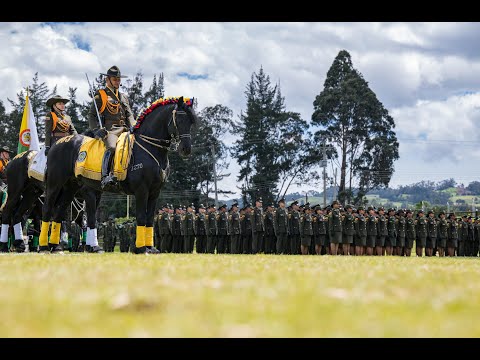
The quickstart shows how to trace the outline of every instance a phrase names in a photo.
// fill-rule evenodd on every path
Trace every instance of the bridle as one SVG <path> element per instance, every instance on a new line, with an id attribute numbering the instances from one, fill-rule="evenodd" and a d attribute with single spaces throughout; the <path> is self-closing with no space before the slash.
<path id="1" fill-rule="evenodd" d="M 172 138 L 168 139 L 160 139 L 148 136 L 141 134 L 138 135 L 134 134 L 147 143 L 158 148 L 164 149 L 168 151 L 177 151 L 179 145 L 182 139 L 187 138 L 191 138 L 191 133 L 180 134 L 177 125 L 177 120 L 176 122 L 177 115 L 187 115 L 187 112 L 184 110 L 178 110 L 178 104 L 175 104 L 171 117 L 167 126 L 168 132 Z M 138 146 L 149 154 L 156 162 L 158 166 L 160 166 L 159 162 L 153 154 L 136 140 L 135 142 Z M 162 142 L 168 145 L 162 145 L 161 142 Z"/>

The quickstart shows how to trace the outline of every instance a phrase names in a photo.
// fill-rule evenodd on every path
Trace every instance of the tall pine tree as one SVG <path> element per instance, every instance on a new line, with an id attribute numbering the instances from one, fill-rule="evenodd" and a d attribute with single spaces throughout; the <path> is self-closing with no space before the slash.
<path id="1" fill-rule="evenodd" d="M 395 123 L 362 76 L 353 66 L 350 54 L 345 50 L 341 50 L 328 71 L 322 92 L 316 97 L 313 103 L 314 109 L 311 122 L 321 128 L 315 132 L 315 140 L 320 142 L 326 139 L 336 147 L 340 170 L 339 200 L 343 203 L 347 201 L 359 203 L 363 197 L 369 190 L 388 186 L 390 180 L 394 170 L 393 162 L 399 158 L 398 149 L 399 145 L 394 131 Z"/>

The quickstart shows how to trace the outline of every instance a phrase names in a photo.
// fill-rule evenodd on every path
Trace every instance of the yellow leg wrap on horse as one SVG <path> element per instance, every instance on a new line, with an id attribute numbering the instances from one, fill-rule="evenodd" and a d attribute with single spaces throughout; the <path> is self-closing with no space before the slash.
<path id="1" fill-rule="evenodd" d="M 61 223 L 52 222 L 52 228 L 50 238 L 50 243 L 53 244 L 59 244 L 60 240 Z"/>
<path id="2" fill-rule="evenodd" d="M 153 246 L 154 244 L 154 232 L 153 227 L 145 227 L 145 245 L 148 246 Z"/>
<path id="3" fill-rule="evenodd" d="M 50 222 L 46 222 L 42 221 L 41 224 L 41 230 L 39 238 L 39 245 L 42 246 L 48 246 L 48 236 L 50 224 Z"/>
<path id="4" fill-rule="evenodd" d="M 138 226 L 137 224 L 136 229 L 136 247 L 139 248 L 145 246 L 146 246 L 145 241 L 145 226 Z"/>

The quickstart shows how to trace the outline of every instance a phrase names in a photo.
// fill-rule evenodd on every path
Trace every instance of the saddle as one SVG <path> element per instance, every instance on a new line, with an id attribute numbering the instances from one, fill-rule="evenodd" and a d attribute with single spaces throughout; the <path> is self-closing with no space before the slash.
<path id="1" fill-rule="evenodd" d="M 101 179 L 101 168 L 103 156 L 106 149 L 104 142 L 102 140 L 84 136 L 75 165 L 75 177 L 81 176 L 90 179 L 100 181 Z M 108 132 L 119 136 L 116 143 L 116 148 L 113 165 L 113 172 L 118 181 L 122 181 L 126 178 L 128 167 L 132 154 L 133 145 L 135 140 L 134 135 L 124 131 L 124 127 L 119 128 L 114 128 Z"/>

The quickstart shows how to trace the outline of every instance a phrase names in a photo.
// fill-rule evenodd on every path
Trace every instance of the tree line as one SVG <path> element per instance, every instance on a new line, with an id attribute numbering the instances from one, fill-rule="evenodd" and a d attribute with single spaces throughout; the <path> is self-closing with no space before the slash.
<path id="1" fill-rule="evenodd" d="M 288 110 L 279 84 L 272 83 L 262 66 L 251 77 L 245 88 L 245 109 L 234 119 L 233 112 L 225 103 L 198 109 L 202 94 L 187 94 L 197 99 L 194 106 L 199 118 L 198 123 L 192 131 L 193 147 L 191 157 L 184 159 L 173 153 L 169 156 L 173 171 L 159 198 L 159 203 L 187 204 L 210 203 L 215 181 L 213 168 L 215 163 L 218 182 L 228 175 L 229 156 L 239 164 L 238 186 L 244 203 L 251 202 L 261 196 L 265 202 L 275 202 L 286 195 L 292 185 L 308 184 L 315 187 L 322 183 L 323 148 L 329 161 L 340 170 L 338 197 L 342 203 L 361 203 L 369 190 L 387 188 L 394 171 L 394 161 L 398 159 L 398 142 L 394 131 L 395 122 L 370 88 L 360 72 L 354 68 L 349 52 L 343 49 L 337 55 L 327 73 L 323 88 L 313 100 L 313 110 L 311 119 L 302 119 L 301 114 Z M 125 81 L 121 90 L 128 95 L 135 118 L 150 103 L 166 95 L 163 73 L 155 74 L 150 85 L 144 86 L 144 74 L 138 70 L 134 77 Z M 13 110 L 7 113 L 4 103 L 0 100 L 0 140 L 14 150 L 17 146 L 19 130 L 25 103 L 26 87 L 16 94 L 17 100 L 7 99 Z M 57 93 L 57 85 L 50 90 L 36 72 L 28 88 L 33 111 L 37 120 L 37 128 L 41 143 L 45 137 L 44 117 L 48 110 L 45 106 L 47 99 Z M 87 114 L 91 100 L 80 103 L 77 99 L 77 88 L 69 87 L 66 97 L 71 100 L 67 105 L 67 110 L 79 134 L 88 128 Z M 121 216 L 125 214 L 125 203 L 113 195 L 105 196 L 107 211 Z M 99 76 L 93 80 L 93 88 L 98 89 L 105 85 L 104 78 Z M 224 140 L 228 134 L 238 139 L 227 145 Z M 218 194 L 232 193 L 218 187 Z"/>

